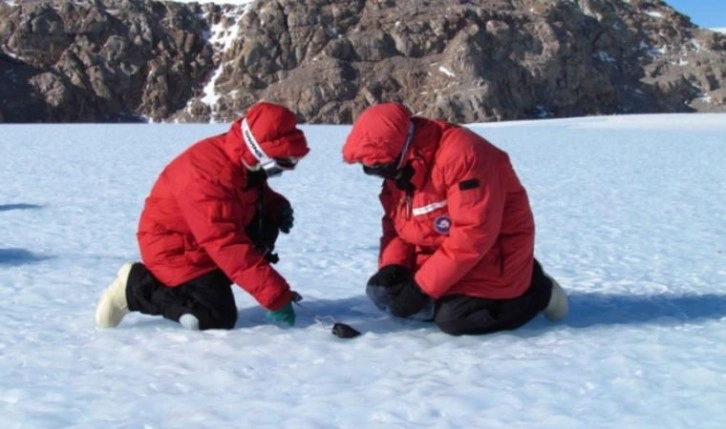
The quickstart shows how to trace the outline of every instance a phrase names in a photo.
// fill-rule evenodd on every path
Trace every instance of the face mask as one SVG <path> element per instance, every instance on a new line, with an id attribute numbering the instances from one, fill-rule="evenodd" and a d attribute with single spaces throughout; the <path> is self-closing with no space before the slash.
<path id="1" fill-rule="evenodd" d="M 400 171 L 395 163 L 387 163 L 385 164 L 377 164 L 370 166 L 363 165 L 363 170 L 365 174 L 379 177 L 385 179 L 391 179 L 395 180 L 400 174 Z"/>
<path id="2" fill-rule="evenodd" d="M 403 168 L 399 168 L 394 164 L 377 164 L 373 166 L 363 166 L 363 170 L 365 174 L 382 178 L 388 180 L 394 180 L 396 185 L 400 190 L 407 191 L 412 191 L 416 188 L 411 181 L 415 173 L 415 170 L 409 161 Z"/>
<path id="3" fill-rule="evenodd" d="M 412 180 L 416 172 L 410 161 L 404 167 L 398 170 L 399 172 L 398 176 L 395 179 L 395 183 L 398 188 L 399 189 L 406 192 L 411 192 L 415 190 L 415 187 Z"/>

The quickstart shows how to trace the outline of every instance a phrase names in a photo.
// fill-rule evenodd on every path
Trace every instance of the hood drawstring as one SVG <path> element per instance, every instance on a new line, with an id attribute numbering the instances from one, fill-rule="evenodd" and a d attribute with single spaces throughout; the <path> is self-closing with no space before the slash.
<path id="1" fill-rule="evenodd" d="M 415 129 L 413 121 L 409 121 L 409 126 L 404 146 L 400 155 L 397 165 L 397 169 L 401 169 L 404 163 L 406 155 L 408 151 L 412 141 L 414 135 Z"/>
<path id="2" fill-rule="evenodd" d="M 404 191 L 405 213 L 405 219 L 410 220 L 412 213 L 412 199 L 415 188 L 410 184 L 410 180 L 416 172 L 412 171 L 409 175 L 406 180 L 409 181 L 408 186 L 406 186 Z M 402 168 L 404 164 L 405 158 L 411 146 L 411 145 L 415 131 L 415 127 L 413 121 L 409 120 L 409 126 L 404 147 L 398 162 L 398 169 Z M 409 162 L 408 167 L 412 170 L 414 170 Z M 414 150 L 414 156 L 418 155 Z"/>
<path id="3" fill-rule="evenodd" d="M 412 213 L 412 194 L 413 192 L 409 190 L 405 192 L 405 200 L 406 208 L 405 215 L 406 213 L 406 218 L 408 221 L 411 217 Z"/>

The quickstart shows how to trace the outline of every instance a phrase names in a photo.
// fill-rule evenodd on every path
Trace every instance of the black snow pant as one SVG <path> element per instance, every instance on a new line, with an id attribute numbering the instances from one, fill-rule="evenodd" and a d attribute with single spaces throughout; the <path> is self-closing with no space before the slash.
<path id="1" fill-rule="evenodd" d="M 515 329 L 525 324 L 531 320 L 548 305 L 551 296 L 552 282 L 545 276 L 542 268 L 538 261 L 534 259 L 534 264 L 531 284 L 522 296 L 510 299 L 485 299 L 460 294 L 444 296 L 436 302 L 435 315 L 434 321 L 442 331 L 452 335 L 475 335 L 492 333 L 498 331 Z"/>
<path id="2" fill-rule="evenodd" d="M 134 263 L 130 273 L 126 293 L 129 310 L 151 315 L 159 315 L 177 322 L 182 315 L 188 313 L 194 315 L 199 321 L 199 329 L 233 329 L 239 316 L 231 287 L 232 281 L 219 269 L 200 276 L 176 287 L 168 287 L 156 279 L 142 263 Z M 273 252 L 280 228 L 258 207 L 254 219 L 246 229 L 246 234 L 270 263 L 276 263 L 279 258 Z"/>
<path id="3" fill-rule="evenodd" d="M 178 323 L 180 316 L 187 313 L 194 315 L 199 321 L 199 329 L 232 329 L 236 324 L 238 313 L 231 286 L 233 282 L 220 270 L 216 270 L 198 277 L 176 287 L 168 287 L 156 279 L 146 268 L 142 263 L 134 263 L 130 272 L 126 292 L 129 310 L 151 315 L 159 315 Z"/>

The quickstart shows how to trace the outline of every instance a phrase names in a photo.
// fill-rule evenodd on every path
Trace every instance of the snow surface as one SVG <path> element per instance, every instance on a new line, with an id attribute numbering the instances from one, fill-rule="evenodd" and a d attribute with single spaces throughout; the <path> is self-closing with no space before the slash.
<path id="1" fill-rule="evenodd" d="M 140 207 L 159 171 L 170 159 L 199 138 L 227 130 L 227 124 L 45 125 L 0 125 L 0 365 L 0 414 L 3 428 L 474 428 L 680 428 L 723 429 L 726 421 L 726 114 L 621 116 L 472 125 L 473 129 L 508 151 L 530 196 L 537 223 L 537 257 L 571 294 L 571 317 L 555 325 L 540 317 L 516 331 L 481 337 L 451 337 L 429 324 L 398 320 L 380 314 L 364 295 L 364 282 L 375 271 L 379 230 L 378 181 L 341 161 L 340 151 L 349 126 L 303 126 L 313 150 L 296 171 L 274 180 L 271 185 L 289 197 L 296 211 L 296 227 L 279 241 L 280 262 L 276 267 L 305 298 L 298 310 L 298 324 L 290 329 L 269 323 L 253 299 L 235 287 L 240 322 L 233 331 L 192 332 L 161 318 L 130 314 L 117 329 L 98 330 L 92 320 L 97 299 L 124 260 L 139 258 L 134 235 Z M 365 333 L 354 340 L 340 340 L 329 333 L 333 320 L 347 322 Z"/>

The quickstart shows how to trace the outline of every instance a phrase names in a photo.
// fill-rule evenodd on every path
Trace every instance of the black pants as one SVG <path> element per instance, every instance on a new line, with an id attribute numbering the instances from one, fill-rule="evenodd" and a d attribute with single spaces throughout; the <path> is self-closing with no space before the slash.
<path id="1" fill-rule="evenodd" d="M 232 329 L 236 324 L 238 313 L 231 286 L 233 282 L 220 270 L 215 270 L 176 287 L 168 287 L 157 280 L 146 268 L 142 263 L 135 263 L 130 272 L 126 293 L 129 310 L 151 315 L 160 315 L 168 319 L 178 322 L 181 315 L 188 313 L 194 315 L 199 321 L 199 329 Z"/>
<path id="2" fill-rule="evenodd" d="M 233 329 L 239 316 L 231 287 L 232 281 L 219 269 L 203 275 L 176 287 L 168 287 L 155 278 L 142 263 L 134 263 L 130 273 L 126 293 L 129 309 L 150 315 L 159 315 L 177 322 L 183 314 L 192 314 L 198 319 L 200 329 Z M 265 255 L 265 259 L 275 264 L 279 259 L 273 252 L 279 233 L 279 226 L 271 220 L 270 216 L 261 212 L 259 206 L 256 213 L 245 232 L 255 245 L 256 249 Z"/>
<path id="3" fill-rule="evenodd" d="M 464 295 L 448 295 L 443 297 L 436 302 L 435 316 L 434 320 L 441 330 L 452 335 L 473 335 L 493 333 L 498 331 L 515 329 L 525 324 L 531 320 L 548 305 L 551 296 L 552 282 L 545 276 L 541 266 L 538 261 L 534 260 L 534 264 L 531 284 L 525 293 L 518 298 L 497 300 L 480 298 Z"/>

